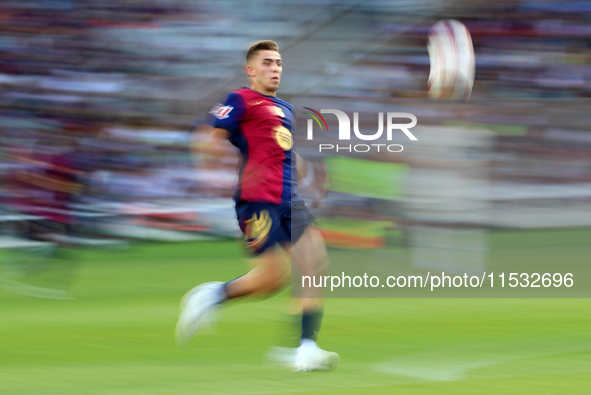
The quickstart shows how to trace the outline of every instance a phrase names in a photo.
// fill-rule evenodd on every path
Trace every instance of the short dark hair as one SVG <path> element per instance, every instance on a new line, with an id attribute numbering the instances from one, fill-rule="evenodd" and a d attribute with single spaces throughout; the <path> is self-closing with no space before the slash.
<path id="1" fill-rule="evenodd" d="M 277 43 L 273 41 L 269 40 L 264 40 L 266 41 L 260 41 L 252 45 L 249 49 L 246 55 L 246 60 L 247 64 L 260 50 L 266 50 L 277 51 L 278 53 L 279 49 Z"/>

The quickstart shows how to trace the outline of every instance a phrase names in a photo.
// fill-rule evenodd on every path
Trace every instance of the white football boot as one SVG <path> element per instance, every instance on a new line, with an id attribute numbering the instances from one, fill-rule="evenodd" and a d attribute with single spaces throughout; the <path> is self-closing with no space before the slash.
<path id="1" fill-rule="evenodd" d="M 308 372 L 316 370 L 320 370 L 327 371 L 335 369 L 340 360 L 340 356 L 336 353 L 323 350 L 317 346 L 315 342 L 310 341 L 299 347 L 297 352 L 295 365 L 296 371 L 304 372 Z"/>
<path id="2" fill-rule="evenodd" d="M 175 332 L 177 344 L 180 346 L 186 346 L 194 335 L 197 330 L 212 325 L 215 320 L 221 299 L 221 292 L 222 282 L 209 282 L 197 286 L 192 289 L 185 295 L 181 301 L 179 317 Z"/>

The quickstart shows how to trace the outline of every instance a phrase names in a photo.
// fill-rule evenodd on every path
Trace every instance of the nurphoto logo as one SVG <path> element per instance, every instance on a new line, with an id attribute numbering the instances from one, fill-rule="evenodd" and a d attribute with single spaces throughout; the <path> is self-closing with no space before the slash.
<path id="1" fill-rule="evenodd" d="M 313 113 L 303 112 L 313 118 L 307 120 L 307 140 L 313 140 L 313 120 L 315 120 L 321 130 L 328 130 L 328 126 L 325 119 L 321 114 L 331 114 L 336 115 L 339 125 L 338 137 L 339 141 L 351 141 L 351 122 L 349 117 L 345 112 L 335 109 L 321 109 L 320 112 L 307 107 L 303 107 Z M 417 117 L 411 113 L 393 112 L 388 112 L 386 116 L 386 139 L 391 142 L 394 130 L 401 130 L 410 140 L 414 141 L 418 140 L 409 129 L 417 125 Z M 380 152 L 380 149 L 384 147 L 388 152 L 402 152 L 403 146 L 399 144 L 377 144 L 319 144 L 319 152 L 334 150 L 337 152 L 341 151 L 356 152 L 366 152 L 373 151 Z M 357 139 L 365 141 L 375 141 L 382 137 L 384 130 L 384 112 L 378 113 L 378 130 L 373 134 L 364 134 L 359 131 L 359 117 L 358 112 L 353 112 L 353 133 Z M 411 122 L 403 123 L 394 123 L 394 119 L 407 119 Z"/>

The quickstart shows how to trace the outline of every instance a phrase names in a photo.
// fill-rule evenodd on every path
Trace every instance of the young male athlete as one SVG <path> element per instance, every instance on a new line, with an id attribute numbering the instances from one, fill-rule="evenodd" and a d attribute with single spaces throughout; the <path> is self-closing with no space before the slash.
<path id="1" fill-rule="evenodd" d="M 262 41 L 251 46 L 247 53 L 245 70 L 252 86 L 231 93 L 224 105 L 217 105 L 211 112 L 216 118 L 208 153 L 222 154 L 227 139 L 239 149 L 242 161 L 239 173 L 239 181 L 235 195 L 237 219 L 245 237 L 247 249 L 252 253 L 252 270 L 243 276 L 225 283 L 211 282 L 193 288 L 183 298 L 176 330 L 177 342 L 186 345 L 198 328 L 210 320 L 213 313 L 224 301 L 251 295 L 270 295 L 284 288 L 289 280 L 289 262 L 291 257 L 299 274 L 314 275 L 326 273 L 326 250 L 321 235 L 308 226 L 312 219 L 297 188 L 297 178 L 305 175 L 303 160 L 294 152 L 292 130 L 295 126 L 294 113 L 290 104 L 276 97 L 282 73 L 282 63 L 277 44 L 272 41 Z M 301 342 L 290 363 L 297 371 L 332 370 L 339 362 L 338 354 L 320 349 L 316 344 L 323 313 L 321 297 L 310 289 L 302 291 Z"/>

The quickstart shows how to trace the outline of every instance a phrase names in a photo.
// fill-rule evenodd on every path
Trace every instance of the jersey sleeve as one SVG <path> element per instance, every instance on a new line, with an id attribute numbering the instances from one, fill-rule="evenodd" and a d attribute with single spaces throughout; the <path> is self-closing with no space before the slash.
<path id="1" fill-rule="evenodd" d="M 228 130 L 234 138 L 239 132 L 241 123 L 246 113 L 246 104 L 244 98 L 238 93 L 231 93 L 223 105 L 218 103 L 214 106 L 210 112 L 214 118 L 213 127 Z"/>

